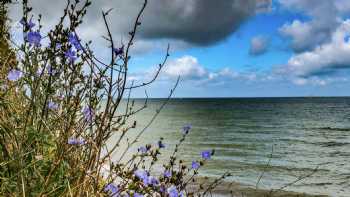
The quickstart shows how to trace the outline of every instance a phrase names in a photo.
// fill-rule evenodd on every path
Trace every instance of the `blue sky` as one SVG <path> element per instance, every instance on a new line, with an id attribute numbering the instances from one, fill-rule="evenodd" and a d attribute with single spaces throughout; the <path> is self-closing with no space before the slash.
<path id="1" fill-rule="evenodd" d="M 177 76 L 181 75 L 181 81 L 174 96 L 181 97 L 257 97 L 280 96 L 349 96 L 350 38 L 350 0 L 221 0 L 217 1 L 207 0 L 154 0 L 149 3 L 144 14 L 133 52 L 130 67 L 130 75 L 129 80 L 141 83 L 151 78 L 156 66 L 160 63 L 164 55 L 167 42 L 171 44 L 171 56 L 157 81 L 151 86 L 146 88 L 151 97 L 165 97 L 174 83 Z M 104 33 L 101 18 L 96 16 L 102 10 L 113 6 L 117 10 L 111 14 L 111 27 L 114 37 L 119 37 L 123 43 L 127 41 L 132 22 L 142 2 L 141 0 L 118 0 L 114 1 L 100 1 L 91 7 L 84 24 L 80 30 L 80 37 L 84 40 L 93 40 L 95 49 L 100 57 L 105 58 L 108 50 L 100 35 Z M 47 17 L 43 19 L 43 24 L 49 26 L 57 21 L 61 4 L 52 0 L 50 6 L 42 0 L 33 1 L 34 13 L 41 13 Z M 133 92 L 133 97 L 142 97 L 145 89 L 140 89 Z M 11 14 L 13 18 L 18 18 L 18 13 L 14 8 Z"/>

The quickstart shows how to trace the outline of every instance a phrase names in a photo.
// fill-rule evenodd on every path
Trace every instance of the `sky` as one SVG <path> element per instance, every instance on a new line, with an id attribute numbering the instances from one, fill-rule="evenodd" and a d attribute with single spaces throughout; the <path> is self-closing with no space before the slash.
<path id="1" fill-rule="evenodd" d="M 149 80 L 164 57 L 167 44 L 170 44 L 170 57 L 156 82 L 149 87 L 132 92 L 132 97 L 143 97 L 146 89 L 150 97 L 166 97 L 176 81 L 177 75 L 181 77 L 180 83 L 175 92 L 175 97 L 257 97 L 312 96 L 350 96 L 350 0 L 199 0 L 149 0 L 146 10 L 141 20 L 142 24 L 138 32 L 132 53 L 128 80 L 137 84 Z M 83 25 L 78 30 L 80 38 L 84 41 L 92 40 L 96 55 L 106 60 L 109 53 L 108 44 L 101 37 L 106 34 L 101 15 L 101 11 L 113 8 L 109 16 L 109 21 L 114 38 L 118 38 L 118 44 L 128 41 L 128 35 L 138 11 L 142 5 L 143 0 L 95 0 L 89 9 Z M 49 0 L 32 0 L 34 19 L 38 13 L 43 15 L 44 31 L 52 27 L 58 20 L 63 11 L 65 1 Z M 19 4 L 10 7 L 10 16 L 13 20 L 13 27 L 16 28 L 21 17 Z"/>

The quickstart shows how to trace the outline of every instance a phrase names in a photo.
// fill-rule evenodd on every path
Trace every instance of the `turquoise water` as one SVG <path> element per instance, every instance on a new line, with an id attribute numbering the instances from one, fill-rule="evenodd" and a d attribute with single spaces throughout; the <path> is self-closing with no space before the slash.
<path id="1" fill-rule="evenodd" d="M 235 99 L 172 99 L 160 114 L 152 126 L 146 131 L 139 144 L 156 142 L 159 137 L 164 137 L 167 150 L 171 150 L 173 146 L 181 136 L 181 129 L 183 125 L 190 123 L 193 127 L 186 141 L 178 154 L 187 161 L 200 157 L 200 150 L 215 149 L 216 153 L 212 160 L 201 171 L 202 175 L 213 176 L 218 176 L 224 172 L 229 171 L 234 175 L 230 180 L 254 186 L 262 172 L 266 170 L 258 188 L 276 189 L 295 180 L 299 177 L 309 174 L 319 165 L 318 171 L 310 177 L 286 189 L 286 190 L 316 194 L 327 194 L 333 196 L 350 196 L 350 98 L 239 98 Z M 137 115 L 138 127 L 130 132 L 135 133 L 147 123 L 164 100 L 160 99 L 151 99 L 147 109 Z M 267 169 L 266 165 L 272 152 L 272 145 L 274 150 L 270 165 Z M 136 100 L 136 106 L 141 105 L 144 100 Z M 165 151 L 164 156 L 170 153 Z"/>

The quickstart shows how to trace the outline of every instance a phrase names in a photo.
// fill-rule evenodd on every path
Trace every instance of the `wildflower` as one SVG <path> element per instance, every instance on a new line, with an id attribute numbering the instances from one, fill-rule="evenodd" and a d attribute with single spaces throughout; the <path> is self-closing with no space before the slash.
<path id="1" fill-rule="evenodd" d="M 93 109 L 89 107 L 85 107 L 83 111 L 84 116 L 85 120 L 91 122 L 93 118 L 94 114 L 94 113 Z"/>
<path id="2" fill-rule="evenodd" d="M 79 40 L 78 36 L 73 33 L 70 33 L 68 39 L 71 44 L 75 46 L 74 47 L 78 50 L 82 50 L 82 47 Z"/>
<path id="3" fill-rule="evenodd" d="M 39 67 L 36 73 L 38 75 L 36 76 L 41 76 L 44 70 L 43 68 Z"/>
<path id="4" fill-rule="evenodd" d="M 74 51 L 71 49 L 70 49 L 66 51 L 65 54 L 66 57 L 69 58 L 70 62 L 73 62 L 77 59 L 75 51 Z"/>
<path id="5" fill-rule="evenodd" d="M 196 161 L 192 161 L 192 169 L 196 170 L 199 169 L 200 165 L 200 163 Z"/>
<path id="6" fill-rule="evenodd" d="M 136 170 L 134 173 L 136 177 L 143 181 L 144 184 L 147 185 L 149 184 L 149 180 L 148 173 L 146 171 L 142 170 Z"/>
<path id="7" fill-rule="evenodd" d="M 178 191 L 176 187 L 174 186 L 169 187 L 167 190 L 168 195 L 169 193 L 169 197 L 178 197 Z"/>
<path id="8" fill-rule="evenodd" d="M 116 56 L 122 55 L 124 52 L 124 46 L 120 47 L 122 48 L 113 48 L 113 52 L 114 52 Z"/>
<path id="9" fill-rule="evenodd" d="M 183 129 L 183 134 L 186 135 L 188 134 L 192 127 L 190 124 L 188 124 L 184 126 Z"/>
<path id="10" fill-rule="evenodd" d="M 165 193 L 166 191 L 166 189 L 164 185 L 161 185 L 159 189 L 159 190 L 161 193 Z"/>
<path id="11" fill-rule="evenodd" d="M 52 101 L 49 101 L 48 104 L 48 108 L 52 110 L 57 110 L 59 108 L 58 104 Z"/>
<path id="12" fill-rule="evenodd" d="M 110 194 L 111 194 L 112 197 L 116 197 L 119 195 L 117 195 L 119 191 L 119 189 L 115 184 L 111 183 L 107 185 L 106 185 L 104 189 L 104 191 Z"/>
<path id="13" fill-rule="evenodd" d="M 145 197 L 143 195 L 136 192 L 134 193 L 134 197 Z"/>
<path id="14" fill-rule="evenodd" d="M 8 77 L 8 80 L 12 81 L 16 81 L 22 77 L 22 72 L 20 70 L 12 69 L 8 74 L 7 79 Z"/>
<path id="15" fill-rule="evenodd" d="M 35 46 L 38 47 L 40 46 L 40 44 L 42 37 L 39 32 L 29 32 L 26 37 L 26 39 L 30 44 Z"/>
<path id="16" fill-rule="evenodd" d="M 170 170 L 166 170 L 164 173 L 164 177 L 169 178 L 172 176 L 172 172 Z"/>
<path id="17" fill-rule="evenodd" d="M 78 138 L 70 137 L 68 140 L 68 144 L 73 145 L 82 145 L 86 144 L 86 141 L 84 139 L 80 138 Z"/>
<path id="18" fill-rule="evenodd" d="M 48 67 L 48 74 L 50 75 L 54 75 L 56 73 L 55 68 L 54 70 L 50 64 Z"/>
<path id="19" fill-rule="evenodd" d="M 58 49 L 56 50 L 61 49 L 62 45 L 61 43 L 56 43 L 56 47 L 54 48 Z"/>
<path id="20" fill-rule="evenodd" d="M 158 144 L 159 148 L 165 148 L 165 145 L 161 142 L 163 141 L 158 141 Z"/>
<path id="21" fill-rule="evenodd" d="M 152 176 L 149 176 L 148 179 L 148 183 L 154 186 L 158 185 L 159 183 L 158 179 Z"/>
<path id="22" fill-rule="evenodd" d="M 148 150 L 147 149 L 145 146 L 143 146 L 139 148 L 138 151 L 144 154 L 147 153 Z"/>
<path id="23" fill-rule="evenodd" d="M 35 25 L 36 24 L 32 22 L 32 19 L 29 19 L 31 20 L 27 23 L 23 17 L 20 21 L 20 25 L 21 24 L 29 29 L 32 29 Z"/>
<path id="24" fill-rule="evenodd" d="M 203 159 L 210 159 L 211 157 L 211 152 L 213 151 L 208 150 L 207 151 L 203 151 L 201 154 Z"/>
<path id="25" fill-rule="evenodd" d="M 23 18 L 19 21 L 20 23 L 21 24 L 24 26 L 26 25 L 26 22 L 24 18 Z"/>
<path id="26" fill-rule="evenodd" d="M 344 40 L 346 43 L 350 42 L 350 35 L 346 35 L 344 38 Z"/>

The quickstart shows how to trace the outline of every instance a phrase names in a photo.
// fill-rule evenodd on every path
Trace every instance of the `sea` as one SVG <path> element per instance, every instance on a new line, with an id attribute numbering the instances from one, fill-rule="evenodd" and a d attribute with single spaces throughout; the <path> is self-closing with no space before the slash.
<path id="1" fill-rule="evenodd" d="M 190 124 L 192 128 L 185 141 L 180 148 L 177 155 L 190 165 L 191 161 L 201 158 L 200 152 L 204 150 L 215 150 L 215 156 L 200 169 L 200 176 L 218 177 L 227 171 L 234 175 L 227 180 L 262 189 L 280 189 L 311 194 L 324 194 L 336 197 L 350 197 L 350 97 L 301 97 L 299 98 L 175 98 L 169 100 L 165 99 L 148 99 L 147 108 L 133 116 L 130 121 L 137 121 L 137 128 L 129 131 L 133 137 L 149 123 L 162 105 L 167 102 L 154 121 L 145 131 L 141 137 L 137 146 L 148 143 L 155 144 L 162 136 L 165 146 L 162 157 L 167 158 L 182 135 L 182 126 Z M 135 99 L 135 109 L 142 106 L 146 100 L 143 99 Z"/>

